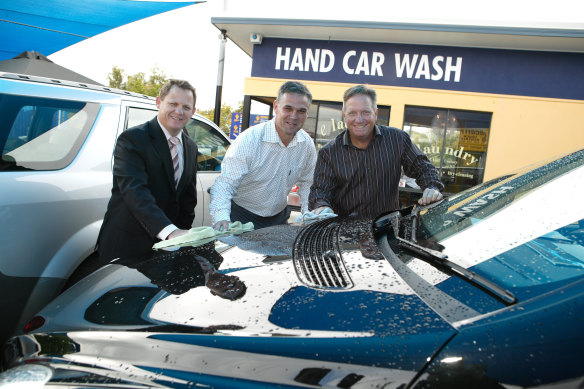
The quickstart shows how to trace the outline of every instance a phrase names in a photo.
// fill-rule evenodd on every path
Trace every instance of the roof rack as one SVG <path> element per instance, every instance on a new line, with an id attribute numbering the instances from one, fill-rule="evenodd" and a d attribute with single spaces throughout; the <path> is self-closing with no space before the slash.
<path id="1" fill-rule="evenodd" d="M 80 88 L 84 89 L 130 96 L 139 98 L 154 99 L 154 97 L 129 91 L 98 85 L 73 81 L 31 75 L 14 73 L 0 71 L 0 78 L 29 81 L 34 82 Z"/>

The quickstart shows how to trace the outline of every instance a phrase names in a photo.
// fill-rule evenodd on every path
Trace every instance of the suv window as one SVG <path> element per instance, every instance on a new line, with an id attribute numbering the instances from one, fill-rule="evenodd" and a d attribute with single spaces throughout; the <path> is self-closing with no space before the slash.
<path id="1" fill-rule="evenodd" d="M 216 129 L 203 122 L 196 120 L 192 120 L 187 124 L 186 129 L 190 137 L 197 143 L 198 149 L 198 156 L 197 160 L 198 164 L 198 171 L 215 171 L 217 172 L 221 170 L 221 163 L 230 144 L 226 138 L 220 135 Z"/>
<path id="2" fill-rule="evenodd" d="M 186 130 L 189 136 L 197 143 L 198 149 L 198 155 L 197 159 L 199 172 L 210 171 L 220 171 L 222 160 L 230 144 L 225 137 L 218 133 L 217 129 L 207 124 L 196 119 L 191 119 L 187 125 Z M 127 117 L 126 128 L 130 128 L 150 120 L 157 114 L 156 110 L 137 108 L 130 108 Z"/>
<path id="3" fill-rule="evenodd" d="M 0 94 L 0 148 L 2 152 L 2 159 L 0 165 L 0 170 L 56 170 L 64 168 L 74 159 L 87 136 L 96 118 L 100 108 L 99 104 L 83 102 Z"/>
<path id="4" fill-rule="evenodd" d="M 157 114 L 157 110 L 152 109 L 148 109 L 136 108 L 132 107 L 128 109 L 128 113 L 126 121 L 126 125 L 124 129 L 128 129 L 146 122 L 154 118 Z"/>

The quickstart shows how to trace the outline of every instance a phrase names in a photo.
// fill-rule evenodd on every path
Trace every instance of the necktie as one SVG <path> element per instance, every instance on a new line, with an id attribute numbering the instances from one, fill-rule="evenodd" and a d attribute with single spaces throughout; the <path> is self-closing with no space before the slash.
<path id="1" fill-rule="evenodd" d="M 179 139 L 176 137 L 170 137 L 169 140 L 170 151 L 173 163 L 174 173 L 174 177 L 175 187 L 177 187 L 180 178 L 178 172 L 179 174 L 179 152 L 178 147 Z"/>

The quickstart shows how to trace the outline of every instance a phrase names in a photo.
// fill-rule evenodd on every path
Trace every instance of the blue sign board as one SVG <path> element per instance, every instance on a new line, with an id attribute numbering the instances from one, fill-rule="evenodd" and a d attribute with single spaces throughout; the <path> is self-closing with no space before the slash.
<path id="1" fill-rule="evenodd" d="M 355 42 L 304 40 L 264 38 L 262 45 L 254 45 L 252 77 L 260 77 L 380 85 L 432 89 L 584 100 L 584 53 L 547 52 L 434 46 Z"/>
<path id="2" fill-rule="evenodd" d="M 231 125 L 230 130 L 230 139 L 233 140 L 239 135 L 241 128 L 242 113 L 232 113 Z"/>
<path id="3" fill-rule="evenodd" d="M 232 113 L 232 116 L 230 132 L 230 139 L 234 140 L 239 135 L 241 131 L 242 121 L 242 113 Z M 250 114 L 250 126 L 252 126 L 269 120 L 269 115 Z"/>
<path id="4" fill-rule="evenodd" d="M 250 114 L 250 126 L 252 126 L 269 120 L 269 115 L 264 115 Z"/>

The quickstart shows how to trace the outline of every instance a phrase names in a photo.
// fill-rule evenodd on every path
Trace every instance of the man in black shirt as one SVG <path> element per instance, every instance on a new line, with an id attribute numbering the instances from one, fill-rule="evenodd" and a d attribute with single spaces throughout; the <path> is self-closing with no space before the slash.
<path id="1" fill-rule="evenodd" d="M 343 95 L 343 118 L 348 128 L 319 151 L 309 199 L 309 207 L 316 215 L 328 206 L 337 214 L 341 216 L 355 215 L 372 218 L 383 212 L 400 209 L 398 188 L 402 167 L 406 175 L 416 179 L 417 184 L 424 189 L 422 197 L 417 203 L 424 205 L 439 201 L 443 197 L 441 192 L 444 187 L 435 168 L 423 153 L 411 140 L 408 134 L 396 128 L 376 125 L 377 114 L 376 91 L 364 85 L 358 85 L 348 89 Z"/>

